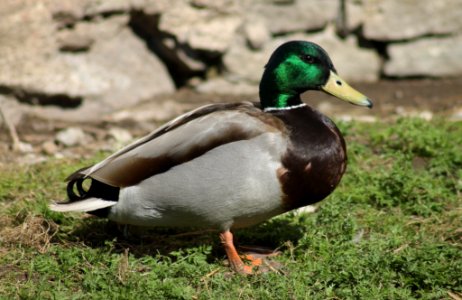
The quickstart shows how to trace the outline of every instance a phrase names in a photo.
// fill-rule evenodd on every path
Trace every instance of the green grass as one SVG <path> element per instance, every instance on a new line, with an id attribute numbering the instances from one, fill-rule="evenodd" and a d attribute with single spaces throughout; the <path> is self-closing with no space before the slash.
<path id="1" fill-rule="evenodd" d="M 440 120 L 428 122 L 417 119 L 401 119 L 395 122 L 370 124 L 350 123 L 338 124 L 346 137 L 349 154 L 349 167 L 338 189 L 322 203 L 315 214 L 286 214 L 253 228 L 236 231 L 237 244 L 266 246 L 280 249 L 283 253 L 275 259 L 284 265 L 283 273 L 268 273 L 246 277 L 234 275 L 223 265 L 224 255 L 215 233 L 183 236 L 170 229 L 155 230 L 148 236 L 123 236 L 115 225 L 97 218 L 85 218 L 79 214 L 61 214 L 48 211 L 47 204 L 50 200 L 63 198 L 65 194 L 64 178 L 75 169 L 100 159 L 103 154 L 98 154 L 93 161 L 56 160 L 30 167 L 12 167 L 0 171 L 0 208 L 3 213 L 0 222 L 0 298 L 43 299 L 453 299 L 462 294 L 462 124 Z"/>

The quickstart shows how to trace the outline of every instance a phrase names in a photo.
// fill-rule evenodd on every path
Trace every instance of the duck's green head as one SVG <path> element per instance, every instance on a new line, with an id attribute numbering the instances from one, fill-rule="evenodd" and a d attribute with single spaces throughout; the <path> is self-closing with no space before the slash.
<path id="1" fill-rule="evenodd" d="M 354 89 L 338 76 L 333 64 L 325 50 L 318 45 L 307 41 L 292 41 L 283 44 L 275 50 L 265 68 L 260 85 L 260 100 L 263 108 L 268 110 L 289 108 L 301 104 L 300 94 L 308 90 L 322 90 L 338 98 L 351 103 L 362 106 L 372 107 L 372 102 L 364 95 Z"/>

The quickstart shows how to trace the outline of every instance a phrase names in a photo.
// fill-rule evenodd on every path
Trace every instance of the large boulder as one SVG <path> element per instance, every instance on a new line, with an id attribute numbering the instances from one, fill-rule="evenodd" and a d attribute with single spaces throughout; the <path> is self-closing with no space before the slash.
<path id="1" fill-rule="evenodd" d="M 202 66 L 200 62 L 216 63 L 218 58 L 225 53 L 225 61 L 235 54 L 236 40 L 239 40 L 239 48 L 244 35 L 245 41 L 253 50 L 262 50 L 271 39 L 272 35 L 319 30 L 335 19 L 338 13 L 338 0 L 277 1 L 236 1 L 222 0 L 218 1 L 202 0 L 193 1 L 175 1 L 160 15 L 159 30 L 173 37 L 173 42 L 166 37 L 160 48 L 176 56 L 166 55 L 167 59 L 187 72 L 205 71 L 206 65 Z M 238 54 L 243 56 L 240 64 L 257 64 L 261 61 L 252 62 L 246 58 L 254 56 L 251 52 Z M 247 73 L 245 69 L 235 74 Z M 242 66 L 246 69 L 251 69 L 252 67 Z M 241 58 L 233 56 L 232 60 Z"/>
<path id="2" fill-rule="evenodd" d="M 462 31 L 462 1 L 458 0 L 368 0 L 364 1 L 363 24 L 364 34 L 366 38 L 374 40 L 386 41 L 397 40 L 404 40 L 426 35 L 437 34 L 448 34 Z"/>
<path id="3" fill-rule="evenodd" d="M 175 36 L 178 42 L 184 44 L 188 44 L 192 49 L 218 53 L 222 53 L 226 51 L 230 45 L 233 39 L 237 29 L 242 24 L 242 19 L 239 15 L 215 10 L 203 9 L 191 6 L 187 2 L 183 1 L 172 6 L 163 13 L 160 18 L 159 29 Z"/>
<path id="4" fill-rule="evenodd" d="M 254 1 L 248 10 L 263 17 L 271 33 L 277 35 L 303 31 L 307 31 L 318 30 L 324 28 L 328 22 L 334 20 L 338 13 L 338 9 L 339 1 L 335 0 L 302 0 L 297 1 Z"/>
<path id="5" fill-rule="evenodd" d="M 462 35 L 452 37 L 436 38 L 429 38 L 403 43 L 391 44 L 388 48 L 389 60 L 385 63 L 384 73 L 389 76 L 399 77 L 416 76 L 458 76 L 462 75 Z"/>
<path id="6" fill-rule="evenodd" d="M 223 64 L 226 70 L 224 75 L 228 80 L 236 82 L 247 82 L 254 85 L 258 84 L 262 75 L 263 68 L 272 52 L 274 46 L 272 41 L 265 45 L 260 51 L 256 51 L 249 48 L 244 38 L 240 37 L 235 39 L 232 45 L 223 57 Z"/>
<path id="7" fill-rule="evenodd" d="M 127 26 L 129 15 L 96 16 L 64 28 L 53 18 L 57 7 L 53 6 L 54 1 L 20 0 L 8 0 L 1 3 L 0 34 L 0 83 L 5 93 L 15 96 L 21 101 L 33 104 L 53 104 L 63 106 L 74 106 L 87 107 L 89 102 L 92 102 L 91 109 L 82 118 L 99 117 L 100 113 L 136 103 L 142 100 L 160 94 L 174 92 L 174 85 L 164 65 Z M 66 6 L 71 12 L 73 6 Z M 75 10 L 75 15 L 79 16 L 80 12 Z"/>
<path id="8" fill-rule="evenodd" d="M 271 35 L 269 30 L 263 18 L 262 18 L 257 15 L 250 14 L 246 16 L 247 21 L 244 24 L 243 29 L 244 35 L 248 44 L 251 48 L 255 50 L 260 49 L 271 39 Z"/>
<path id="9" fill-rule="evenodd" d="M 116 14 L 128 14 L 133 11 L 142 11 L 147 14 L 158 14 L 170 7 L 173 0 L 107 0 L 103 1 L 87 0 L 62 0 L 58 1 L 54 0 L 38 0 L 43 3 L 47 3 L 48 8 L 52 14 L 53 18 L 60 27 L 63 27 L 75 24 L 85 18 L 89 19 L 96 16 Z"/>

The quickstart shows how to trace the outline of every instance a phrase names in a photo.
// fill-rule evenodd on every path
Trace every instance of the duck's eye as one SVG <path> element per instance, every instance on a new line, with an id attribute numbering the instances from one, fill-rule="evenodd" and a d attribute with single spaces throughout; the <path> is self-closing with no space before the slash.
<path id="1" fill-rule="evenodd" d="M 305 62 L 311 64 L 313 64 L 315 62 L 315 58 L 313 56 L 304 54 L 299 57 Z"/>

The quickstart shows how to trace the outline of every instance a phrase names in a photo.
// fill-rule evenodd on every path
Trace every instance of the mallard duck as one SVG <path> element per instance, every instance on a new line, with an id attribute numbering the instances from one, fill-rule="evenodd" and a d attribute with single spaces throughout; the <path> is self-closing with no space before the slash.
<path id="1" fill-rule="evenodd" d="M 91 167 L 78 170 L 67 178 L 68 202 L 51 204 L 51 209 L 58 212 L 81 211 L 107 218 L 118 223 L 142 226 L 193 227 L 213 229 L 218 232 L 232 269 L 239 273 L 252 273 L 253 267 L 244 263 L 235 248 L 231 230 L 251 226 L 288 211 L 320 201 L 331 193 L 339 183 L 346 166 L 346 151 L 344 139 L 334 123 L 328 118 L 301 101 L 300 94 L 308 90 L 321 90 L 348 102 L 361 106 L 372 107 L 372 102 L 340 78 L 327 53 L 318 45 L 305 41 L 292 41 L 283 44 L 274 51 L 265 67 L 259 88 L 260 103 L 245 102 L 205 105 L 178 117 Z M 85 190 L 83 183 L 86 179 L 91 181 L 91 186 Z"/>

